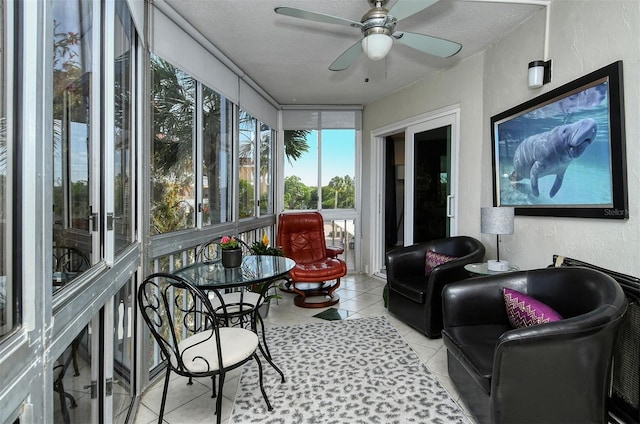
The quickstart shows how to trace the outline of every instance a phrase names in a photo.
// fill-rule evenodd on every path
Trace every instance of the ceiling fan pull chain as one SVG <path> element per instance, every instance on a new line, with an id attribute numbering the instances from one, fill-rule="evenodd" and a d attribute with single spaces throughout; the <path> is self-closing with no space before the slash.
<path id="1" fill-rule="evenodd" d="M 388 56 L 386 56 L 385 59 L 384 77 L 385 81 L 387 79 L 388 63 Z"/>

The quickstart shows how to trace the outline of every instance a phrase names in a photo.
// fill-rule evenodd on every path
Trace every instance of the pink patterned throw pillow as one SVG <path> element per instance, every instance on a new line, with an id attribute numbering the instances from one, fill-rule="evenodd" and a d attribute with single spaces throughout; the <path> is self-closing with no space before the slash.
<path id="1" fill-rule="evenodd" d="M 503 287 L 503 296 L 507 313 L 510 323 L 513 328 L 521 328 L 539 324 L 552 322 L 561 320 L 562 316 L 552 308 L 545 304 L 527 295 L 512 289 Z"/>
<path id="2" fill-rule="evenodd" d="M 457 257 L 448 255 L 430 250 L 427 250 L 426 254 L 425 263 L 425 276 L 428 276 L 434 268 L 447 262 L 452 260 L 457 259 Z"/>

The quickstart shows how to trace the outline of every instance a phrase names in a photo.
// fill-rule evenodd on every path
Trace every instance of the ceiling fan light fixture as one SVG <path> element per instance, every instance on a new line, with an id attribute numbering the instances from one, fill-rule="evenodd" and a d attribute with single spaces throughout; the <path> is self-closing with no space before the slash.
<path id="1" fill-rule="evenodd" d="M 362 41 L 362 48 L 367 57 L 371 60 L 377 61 L 385 58 L 390 51 L 393 44 L 393 38 L 386 34 L 374 33 L 366 36 Z"/>

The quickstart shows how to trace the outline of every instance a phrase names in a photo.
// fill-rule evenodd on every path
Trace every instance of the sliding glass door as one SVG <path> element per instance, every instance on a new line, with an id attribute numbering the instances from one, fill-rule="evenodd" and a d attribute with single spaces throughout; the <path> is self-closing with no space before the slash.
<path id="1" fill-rule="evenodd" d="M 371 212 L 371 241 L 370 262 L 374 274 L 385 275 L 385 258 L 388 251 L 399 246 L 405 246 L 424 241 L 457 235 L 457 170 L 459 135 L 459 108 L 446 110 L 420 116 L 411 121 L 387 126 L 373 132 L 375 146 L 372 166 L 385 172 L 373 172 L 376 190 L 374 197 L 380 206 Z"/>
<path id="2" fill-rule="evenodd" d="M 405 155 L 407 159 L 405 169 L 405 202 L 406 218 L 404 222 L 405 245 L 451 236 L 451 221 L 454 216 L 454 196 L 452 192 L 453 177 L 452 168 L 452 124 L 448 116 L 408 127 L 406 132 Z"/>

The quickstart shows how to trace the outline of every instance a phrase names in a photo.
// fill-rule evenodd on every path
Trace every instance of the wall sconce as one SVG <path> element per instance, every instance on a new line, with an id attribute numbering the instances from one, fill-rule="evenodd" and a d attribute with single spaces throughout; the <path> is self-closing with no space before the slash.
<path id="1" fill-rule="evenodd" d="M 528 86 L 530 89 L 539 88 L 545 84 L 551 82 L 551 60 L 546 61 L 540 60 L 529 62 L 528 67 Z"/>

